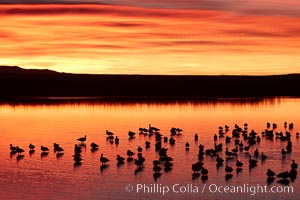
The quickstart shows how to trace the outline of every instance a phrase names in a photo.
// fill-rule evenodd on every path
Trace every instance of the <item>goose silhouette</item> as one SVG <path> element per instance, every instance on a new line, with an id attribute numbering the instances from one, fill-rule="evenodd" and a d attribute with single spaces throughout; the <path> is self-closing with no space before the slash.
<path id="1" fill-rule="evenodd" d="M 42 152 L 46 152 L 47 151 L 48 153 L 49 149 L 47 147 L 43 146 L 41 146 L 41 150 Z"/>
<path id="2" fill-rule="evenodd" d="M 224 159 L 218 156 L 220 155 L 218 153 L 216 160 L 217 164 L 222 165 L 224 161 Z"/>
<path id="3" fill-rule="evenodd" d="M 29 149 L 32 150 L 36 149 L 35 148 L 35 146 L 34 145 L 30 143 L 29 145 Z"/>
<path id="4" fill-rule="evenodd" d="M 151 142 L 147 141 L 145 143 L 146 148 L 150 148 L 150 146 Z"/>
<path id="5" fill-rule="evenodd" d="M 286 172 L 282 172 L 278 174 L 277 175 L 278 178 L 286 179 L 290 177 L 290 175 L 288 171 L 284 171 Z"/>
<path id="6" fill-rule="evenodd" d="M 275 172 L 270 169 L 268 169 L 266 175 L 269 177 L 274 177 L 276 175 Z"/>
<path id="7" fill-rule="evenodd" d="M 103 165 L 105 165 L 108 161 L 109 163 L 109 159 L 105 157 L 103 157 L 103 154 L 101 154 L 100 161 L 102 164 Z"/>
<path id="8" fill-rule="evenodd" d="M 261 160 L 263 161 L 267 159 L 267 157 L 262 151 L 261 156 Z"/>
<path id="9" fill-rule="evenodd" d="M 134 138 L 134 137 L 136 133 L 131 131 L 129 131 L 128 134 L 130 139 Z"/>
<path id="10" fill-rule="evenodd" d="M 85 142 L 87 138 L 86 139 L 86 135 L 83 136 L 85 137 L 81 137 L 77 139 L 79 141 L 83 143 L 84 142 Z"/>
<path id="11" fill-rule="evenodd" d="M 201 172 L 202 175 L 204 176 L 208 176 L 208 170 L 206 168 L 202 167 Z"/>
<path id="12" fill-rule="evenodd" d="M 236 159 L 236 164 L 237 168 L 242 168 L 243 164 L 241 161 L 237 160 Z"/>
<path id="13" fill-rule="evenodd" d="M 119 143 L 119 139 L 117 135 L 115 139 L 115 144 L 118 145 Z"/>
<path id="14" fill-rule="evenodd" d="M 154 165 L 153 167 L 153 171 L 156 173 L 158 173 L 163 169 L 158 165 Z"/>
<path id="15" fill-rule="evenodd" d="M 114 134 L 114 133 L 107 130 L 106 131 L 106 135 L 109 136 L 113 136 Z"/>
<path id="16" fill-rule="evenodd" d="M 124 163 L 125 158 L 120 156 L 121 155 L 117 155 L 117 158 L 116 158 L 119 164 L 120 163 Z"/>
<path id="17" fill-rule="evenodd" d="M 127 156 L 130 157 L 132 157 L 135 153 L 130 150 L 127 151 Z"/>
<path id="18" fill-rule="evenodd" d="M 153 165 L 160 165 L 160 161 L 158 160 L 154 160 L 153 163 Z"/>
<path id="19" fill-rule="evenodd" d="M 143 149 L 139 146 L 137 149 L 138 152 L 141 153 Z"/>
<path id="20" fill-rule="evenodd" d="M 203 163 L 202 162 L 198 162 L 194 164 L 192 164 L 192 171 L 195 173 L 200 173 L 198 172 L 202 169 Z"/>
<path id="21" fill-rule="evenodd" d="M 95 143 L 91 143 L 90 145 L 92 149 L 98 149 L 99 147 L 99 145 Z"/>
<path id="22" fill-rule="evenodd" d="M 252 159 L 250 154 L 249 159 L 249 167 L 252 168 L 256 166 L 257 166 L 257 160 Z"/>
<path id="23" fill-rule="evenodd" d="M 59 144 L 55 143 L 53 144 L 54 150 L 55 153 L 59 147 Z"/>
<path id="24" fill-rule="evenodd" d="M 256 148 L 254 152 L 254 156 L 257 157 L 259 156 L 259 152 L 257 148 Z"/>
<path id="25" fill-rule="evenodd" d="M 227 174 L 231 174 L 233 170 L 233 168 L 227 165 L 226 164 L 225 171 Z"/>
<path id="26" fill-rule="evenodd" d="M 291 169 L 295 170 L 295 168 L 296 170 L 298 166 L 296 162 L 294 161 L 296 160 L 292 160 Z"/>
<path id="27" fill-rule="evenodd" d="M 11 144 L 10 145 L 10 150 L 13 152 L 17 150 L 17 148 Z"/>
<path id="28" fill-rule="evenodd" d="M 23 153 L 25 151 L 23 149 L 18 147 L 17 145 L 16 147 L 16 152 L 19 154 Z"/>
<path id="29" fill-rule="evenodd" d="M 188 150 L 189 150 L 190 144 L 187 142 L 185 145 L 185 149 Z"/>
<path id="30" fill-rule="evenodd" d="M 198 135 L 199 134 L 195 133 L 194 138 L 195 141 L 198 141 Z"/>

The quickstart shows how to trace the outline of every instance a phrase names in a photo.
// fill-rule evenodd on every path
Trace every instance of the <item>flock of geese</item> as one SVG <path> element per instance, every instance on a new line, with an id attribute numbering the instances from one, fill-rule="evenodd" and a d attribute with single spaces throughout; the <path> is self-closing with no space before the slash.
<path id="1" fill-rule="evenodd" d="M 248 131 L 248 125 L 246 122 L 243 128 L 235 124 L 230 136 L 229 126 L 219 127 L 218 134 L 213 135 L 214 146 L 210 148 L 206 148 L 200 143 L 197 158 L 198 161 L 191 166 L 192 175 L 192 179 L 196 179 L 201 176 L 202 181 L 208 180 L 208 175 L 209 171 L 205 166 L 203 161 L 205 156 L 215 157 L 216 165 L 217 169 L 224 165 L 225 179 L 228 180 L 233 177 L 234 166 L 230 166 L 229 161 L 235 160 L 236 173 L 239 174 L 246 165 L 251 169 L 257 167 L 259 158 L 263 163 L 268 157 L 257 148 L 252 146 L 261 142 L 262 137 L 268 140 L 272 140 L 276 139 L 287 142 L 286 148 L 283 148 L 280 153 L 283 159 L 292 152 L 291 130 L 295 127 L 293 123 L 288 124 L 284 122 L 285 132 L 276 132 L 277 124 L 266 123 L 266 130 L 262 132 L 260 137 L 254 130 Z M 163 136 L 160 132 L 160 129 L 149 124 L 149 128 L 139 128 L 139 134 L 150 138 L 154 135 L 155 141 L 154 146 L 159 158 L 152 161 L 153 165 L 153 176 L 155 180 L 162 175 L 161 171 L 164 169 L 165 173 L 173 169 L 173 158 L 168 155 L 168 148 L 163 147 L 163 143 L 168 143 L 175 146 L 176 140 L 176 136 L 180 136 L 184 130 L 172 127 L 170 130 L 170 137 Z M 269 168 L 266 173 L 268 183 L 272 183 L 277 178 L 277 182 L 283 184 L 287 185 L 296 179 L 298 165 L 293 159 L 289 170 L 280 173 L 276 173 Z M 126 158 L 116 154 L 116 161 L 118 166 L 122 165 L 126 162 L 133 162 L 137 167 L 134 174 L 142 171 L 146 160 L 143 154 L 143 147 L 137 146 L 137 153 L 128 149 Z M 76 139 L 80 143 L 75 145 L 73 158 L 75 167 L 81 166 L 83 158 L 81 157 L 82 147 L 86 147 L 87 136 Z M 10 144 L 10 156 L 17 154 L 17 161 L 23 159 L 25 150 L 17 146 Z M 109 143 L 119 145 L 119 139 L 113 132 L 106 130 L 106 139 Z M 53 149 L 59 159 L 64 153 L 64 149 L 58 144 L 54 142 Z M 234 143 L 235 148 L 229 150 L 228 146 L 225 149 L 225 155 L 223 155 L 223 143 L 217 144 L 218 138 L 224 138 L 226 147 L 230 143 Z M 102 170 L 108 167 L 109 159 L 102 154 L 99 160 L 101 164 L 100 169 Z M 243 152 L 249 155 L 248 163 L 241 162 L 237 157 Z M 50 150 L 45 146 L 40 146 L 41 154 L 41 158 L 48 155 Z M 98 144 L 92 142 L 90 145 L 92 153 L 100 149 Z M 32 155 L 36 149 L 35 145 L 29 143 L 29 154 Z M 136 133 L 132 131 L 128 131 L 129 140 L 135 139 Z M 145 146 L 146 149 L 150 148 L 151 142 L 146 139 Z M 186 141 L 185 148 L 187 152 L 190 148 L 190 144 Z M 199 138 L 197 132 L 193 137 L 196 142 Z M 255 149 L 252 154 L 250 153 L 250 149 Z M 299 133 L 297 132 L 295 137 L 299 138 Z"/>

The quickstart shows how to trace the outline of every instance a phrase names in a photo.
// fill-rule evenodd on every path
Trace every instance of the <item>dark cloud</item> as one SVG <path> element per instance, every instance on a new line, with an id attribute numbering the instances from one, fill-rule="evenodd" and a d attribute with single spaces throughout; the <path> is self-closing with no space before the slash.
<path id="1" fill-rule="evenodd" d="M 287 0 L 287 3 L 282 2 L 278 1 L 266 0 L 253 0 L 249 1 L 243 0 L 162 0 L 97 0 L 0 0 L 0 4 L 93 4 L 114 5 L 118 5 L 135 7 L 148 8 L 156 8 L 179 9 L 193 9 L 226 11 L 233 12 L 241 14 L 250 15 L 294 16 L 300 17 L 300 3 L 296 1 Z M 83 12 L 83 14 L 87 14 L 90 12 Z"/>
<path id="2" fill-rule="evenodd" d="M 83 5 L 85 6 L 59 5 L 55 6 L 51 5 L 52 6 L 46 6 L 16 7 L 4 7 L 0 8 L 0 15 L 55 15 L 74 14 L 91 15 L 95 14 L 108 15 L 127 16 L 142 17 L 167 17 L 182 16 L 186 16 L 186 14 L 181 15 L 178 13 L 166 12 L 162 10 L 145 9 L 131 8 L 126 7 L 108 6 L 101 6 Z"/>
<path id="3" fill-rule="evenodd" d="M 231 42 L 226 42 L 207 40 L 171 40 L 167 41 L 158 41 L 144 42 L 145 46 L 156 46 L 160 48 L 163 47 L 172 47 L 189 46 L 220 46 L 229 45 L 233 45 L 233 43 Z"/>
<path id="4" fill-rule="evenodd" d="M 263 37 L 287 37 L 291 35 L 290 33 L 286 32 L 282 32 L 276 31 L 278 32 L 272 31 L 264 31 L 254 30 L 246 29 L 242 29 L 240 30 L 234 30 L 224 31 L 224 33 L 225 33 L 236 36 L 242 36 Z"/>
<path id="5" fill-rule="evenodd" d="M 93 25 L 97 25 L 111 27 L 118 27 L 131 28 L 142 27 L 150 25 L 152 27 L 153 27 L 153 23 L 141 22 L 96 22 L 94 23 L 93 24 Z"/>

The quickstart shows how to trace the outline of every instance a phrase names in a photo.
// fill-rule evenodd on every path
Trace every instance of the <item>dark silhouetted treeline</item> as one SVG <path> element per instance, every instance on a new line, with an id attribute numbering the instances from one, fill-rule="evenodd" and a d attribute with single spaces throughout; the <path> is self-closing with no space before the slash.
<path id="1" fill-rule="evenodd" d="M 130 98 L 141 97 L 150 99 L 163 98 L 221 98 L 226 97 L 230 98 L 241 97 L 264 97 L 287 96 L 300 96 L 300 74 L 277 75 L 267 76 L 218 76 L 178 75 L 174 76 L 168 75 L 97 75 L 60 73 L 48 70 L 27 70 L 17 67 L 10 67 L 0 66 L 0 98 L 37 97 L 97 97 L 101 96 L 112 97 L 123 97 Z"/>

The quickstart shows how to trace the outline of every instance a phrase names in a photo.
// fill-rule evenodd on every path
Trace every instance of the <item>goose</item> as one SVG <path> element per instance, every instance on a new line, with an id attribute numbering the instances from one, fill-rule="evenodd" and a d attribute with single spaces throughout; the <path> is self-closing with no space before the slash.
<path id="1" fill-rule="evenodd" d="M 175 136 L 176 134 L 176 128 L 172 127 L 170 130 L 171 136 Z"/>
<path id="2" fill-rule="evenodd" d="M 10 150 L 13 152 L 17 150 L 16 147 L 11 144 L 10 145 Z"/>
<path id="3" fill-rule="evenodd" d="M 30 143 L 29 145 L 29 149 L 32 150 L 36 149 L 35 148 L 35 146 L 34 145 Z"/>
<path id="4" fill-rule="evenodd" d="M 130 150 L 127 151 L 127 155 L 130 159 L 135 153 Z"/>
<path id="5" fill-rule="evenodd" d="M 285 130 L 287 127 L 287 122 L 285 120 L 284 125 Z"/>
<path id="6" fill-rule="evenodd" d="M 160 131 L 160 129 L 153 126 L 152 127 L 150 123 L 149 126 L 149 130 L 152 130 L 156 132 Z"/>
<path id="7" fill-rule="evenodd" d="M 95 143 L 91 143 L 90 145 L 92 149 L 98 149 L 99 145 Z"/>
<path id="8" fill-rule="evenodd" d="M 263 161 L 267 159 L 267 157 L 268 156 L 264 155 L 263 151 L 261 154 L 261 160 Z"/>
<path id="9" fill-rule="evenodd" d="M 143 149 L 139 146 L 137 149 L 138 152 L 141 153 Z"/>
<path id="10" fill-rule="evenodd" d="M 111 136 L 115 134 L 114 133 L 107 130 L 106 129 L 106 134 L 107 136 Z"/>
<path id="11" fill-rule="evenodd" d="M 257 164 L 257 160 L 251 159 L 251 154 L 249 157 L 249 167 L 255 167 Z"/>
<path id="12" fill-rule="evenodd" d="M 169 140 L 169 143 L 172 145 L 176 144 L 175 143 L 175 139 L 171 137 Z"/>
<path id="13" fill-rule="evenodd" d="M 186 151 L 187 149 L 188 151 L 190 146 L 188 142 L 185 144 Z"/>
<path id="14" fill-rule="evenodd" d="M 147 141 L 145 142 L 146 148 L 150 148 L 150 146 L 151 142 Z"/>
<path id="15" fill-rule="evenodd" d="M 194 138 L 195 141 L 198 141 L 198 135 L 199 134 L 195 133 Z"/>
<path id="16" fill-rule="evenodd" d="M 237 148 L 232 149 L 233 154 L 236 155 L 238 152 L 238 146 L 235 147 Z"/>
<path id="17" fill-rule="evenodd" d="M 153 170 L 155 173 L 159 173 L 162 169 L 160 166 L 156 165 L 154 165 Z"/>
<path id="18" fill-rule="evenodd" d="M 256 148 L 254 152 L 254 156 L 257 157 L 259 156 L 259 152 L 257 148 Z"/>
<path id="19" fill-rule="evenodd" d="M 85 142 L 86 140 L 86 135 L 83 135 L 85 136 L 77 139 L 77 140 L 81 142 Z"/>
<path id="20" fill-rule="evenodd" d="M 231 157 L 235 154 L 233 152 L 229 151 L 228 152 L 228 148 L 226 148 L 225 154 L 227 157 Z"/>
<path id="21" fill-rule="evenodd" d="M 158 160 L 154 160 L 153 163 L 153 165 L 160 165 L 160 161 Z"/>
<path id="22" fill-rule="evenodd" d="M 223 165 L 224 159 L 219 157 L 219 156 L 218 154 L 216 160 L 217 164 L 221 165 L 222 163 Z"/>
<path id="23" fill-rule="evenodd" d="M 292 160 L 291 169 L 293 170 L 297 169 L 298 166 L 296 162 L 294 161 L 296 160 Z"/>
<path id="24" fill-rule="evenodd" d="M 244 149 L 247 153 L 248 152 L 250 148 L 249 144 L 248 146 L 245 146 Z"/>
<path id="25" fill-rule="evenodd" d="M 227 174 L 231 174 L 233 170 L 233 168 L 227 165 L 226 164 L 225 171 Z"/>
<path id="26" fill-rule="evenodd" d="M 83 160 L 80 155 L 73 155 L 73 160 L 76 162 L 81 162 Z"/>
<path id="27" fill-rule="evenodd" d="M 217 135 L 215 133 L 214 137 L 214 141 L 218 140 L 217 139 Z"/>
<path id="28" fill-rule="evenodd" d="M 167 169 L 171 169 L 171 168 L 173 165 L 174 164 L 168 161 L 167 160 L 164 164 L 165 168 Z"/>
<path id="29" fill-rule="evenodd" d="M 59 144 L 55 143 L 53 145 L 55 153 L 59 147 Z"/>
<path id="30" fill-rule="evenodd" d="M 47 147 L 43 146 L 41 146 L 41 151 L 44 152 L 49 151 L 49 149 Z"/>
<path id="31" fill-rule="evenodd" d="M 16 152 L 19 154 L 23 153 L 25 151 L 23 149 L 18 147 L 17 145 L 16 147 Z"/>
<path id="32" fill-rule="evenodd" d="M 226 144 L 230 143 L 232 138 L 228 136 L 226 136 L 225 141 Z"/>
<path id="33" fill-rule="evenodd" d="M 59 154 L 63 154 L 61 153 L 65 150 L 63 148 L 59 146 L 56 150 L 58 153 Z"/>
<path id="34" fill-rule="evenodd" d="M 119 139 L 117 135 L 115 139 L 115 144 L 119 144 Z"/>
<path id="35" fill-rule="evenodd" d="M 290 175 L 288 171 L 284 171 L 286 172 L 282 172 L 278 174 L 277 175 L 278 178 L 286 179 L 289 178 Z"/>
<path id="36" fill-rule="evenodd" d="M 131 131 L 128 132 L 129 138 L 134 138 L 134 137 L 136 133 Z"/>
<path id="37" fill-rule="evenodd" d="M 207 176 L 208 174 L 208 170 L 207 169 L 203 167 L 201 171 L 201 173 L 203 176 Z"/>
<path id="38" fill-rule="evenodd" d="M 266 175 L 269 177 L 274 177 L 275 176 L 275 172 L 270 169 L 268 169 Z"/>
<path id="39" fill-rule="evenodd" d="M 241 161 L 237 160 L 236 163 L 237 168 L 241 168 L 243 165 L 243 163 Z"/>
<path id="40" fill-rule="evenodd" d="M 194 173 L 198 173 L 202 168 L 203 164 L 202 162 L 198 162 L 194 164 L 192 164 L 192 170 Z"/>
<path id="41" fill-rule="evenodd" d="M 100 161 L 102 164 L 103 165 L 105 165 L 108 161 L 109 163 L 109 159 L 105 157 L 103 157 L 103 154 L 101 154 Z"/>
<path id="42" fill-rule="evenodd" d="M 141 156 L 143 155 L 139 154 L 138 155 L 138 159 L 135 159 L 135 165 L 137 165 L 137 167 L 142 167 L 144 162 L 145 162 L 145 158 Z"/>
<path id="43" fill-rule="evenodd" d="M 176 130 L 178 133 L 179 135 L 183 130 L 179 128 L 178 128 L 176 128 Z"/>
<path id="44" fill-rule="evenodd" d="M 119 164 L 120 163 L 124 163 L 125 158 L 120 156 L 121 155 L 117 155 L 117 158 L 116 158 Z"/>

